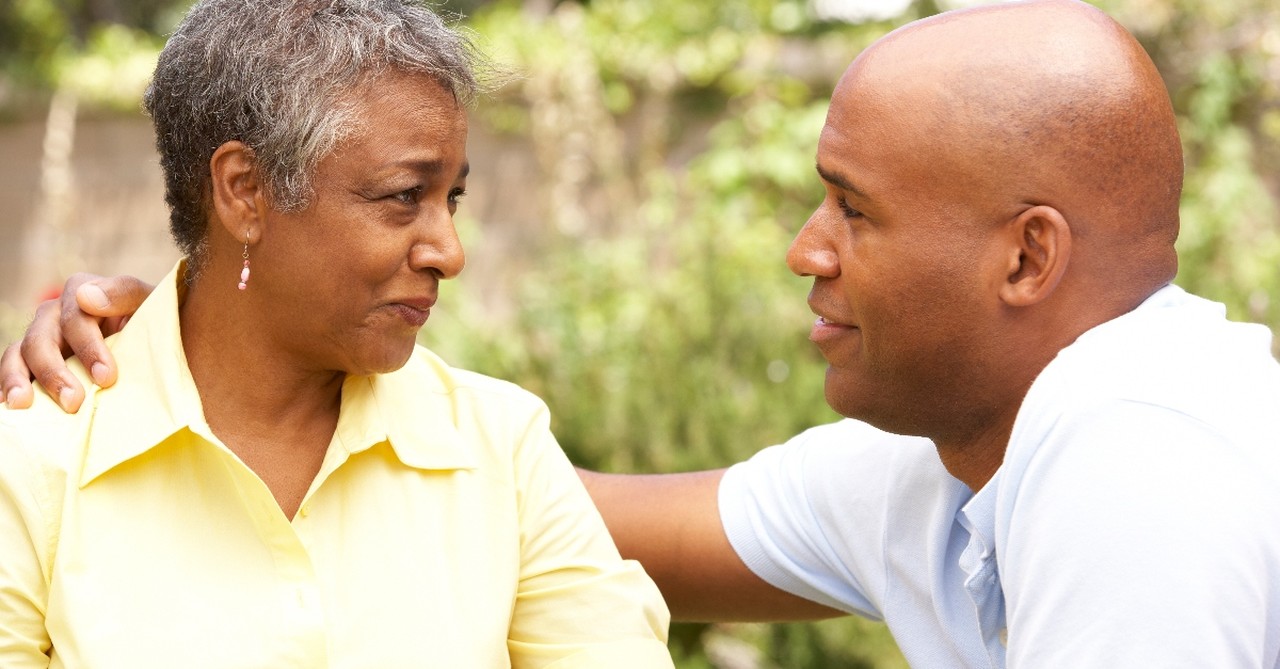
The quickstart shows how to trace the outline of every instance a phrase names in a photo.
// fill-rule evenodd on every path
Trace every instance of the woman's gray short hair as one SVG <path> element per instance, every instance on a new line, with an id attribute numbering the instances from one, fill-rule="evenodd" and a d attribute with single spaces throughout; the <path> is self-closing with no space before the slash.
<path id="1" fill-rule="evenodd" d="M 468 38 L 447 26 L 433 11 L 410 0 L 203 0 L 191 9 L 163 49 L 143 105 L 153 119 L 171 214 L 171 231 L 181 251 L 197 265 L 202 263 L 207 232 L 206 203 L 210 188 L 209 162 L 217 146 L 236 139 L 251 148 L 274 208 L 285 212 L 305 208 L 312 194 L 311 180 L 317 163 L 350 131 L 353 123 L 352 92 L 387 70 L 430 75 L 462 103 L 469 102 L 480 88 L 474 69 L 479 59 Z"/>

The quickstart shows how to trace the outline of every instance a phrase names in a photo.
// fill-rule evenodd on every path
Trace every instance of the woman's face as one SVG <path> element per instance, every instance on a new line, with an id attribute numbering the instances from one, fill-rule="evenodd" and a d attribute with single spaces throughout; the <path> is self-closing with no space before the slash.
<path id="1" fill-rule="evenodd" d="M 456 276 L 464 265 L 464 255 L 452 219 L 465 188 L 467 119 L 464 111 L 447 90 L 430 78 L 403 74 L 383 75 L 356 95 L 356 129 L 316 166 L 312 203 L 304 210 L 289 213 L 269 212 L 260 243 L 251 248 L 252 276 L 249 289 L 270 312 L 266 316 L 277 345 L 307 371 L 365 374 L 392 371 L 402 366 L 411 354 L 417 335 L 437 298 L 439 281 Z"/>

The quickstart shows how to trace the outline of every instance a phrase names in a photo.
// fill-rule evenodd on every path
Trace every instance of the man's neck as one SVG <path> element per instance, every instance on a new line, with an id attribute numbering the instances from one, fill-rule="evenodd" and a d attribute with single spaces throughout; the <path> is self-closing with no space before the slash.
<path id="1" fill-rule="evenodd" d="M 1016 402 L 999 412 L 975 424 L 972 429 L 962 432 L 958 431 L 942 436 L 933 437 L 940 459 L 949 473 L 976 492 L 988 483 L 1002 464 L 1020 404 Z"/>

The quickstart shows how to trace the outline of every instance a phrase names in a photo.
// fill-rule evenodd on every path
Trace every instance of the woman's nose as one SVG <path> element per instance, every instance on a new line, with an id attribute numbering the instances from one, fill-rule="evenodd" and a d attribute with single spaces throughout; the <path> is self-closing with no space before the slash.
<path id="1" fill-rule="evenodd" d="M 416 243 L 410 250 L 409 261 L 411 268 L 417 271 L 433 271 L 439 278 L 448 279 L 456 277 L 462 270 L 465 264 L 465 254 L 451 217 L 447 217 L 442 221 L 434 221 L 430 224 L 431 234 Z"/>

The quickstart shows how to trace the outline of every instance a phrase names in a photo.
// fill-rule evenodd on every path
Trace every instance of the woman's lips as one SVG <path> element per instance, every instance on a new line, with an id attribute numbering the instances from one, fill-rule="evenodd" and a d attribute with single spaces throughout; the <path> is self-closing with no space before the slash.
<path id="1" fill-rule="evenodd" d="M 408 324 L 415 327 L 420 327 L 427 321 L 430 314 L 430 308 L 421 308 L 407 304 L 401 303 L 394 303 L 388 305 L 393 312 Z"/>

